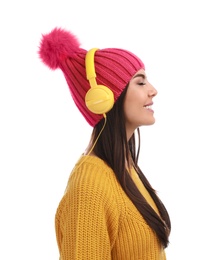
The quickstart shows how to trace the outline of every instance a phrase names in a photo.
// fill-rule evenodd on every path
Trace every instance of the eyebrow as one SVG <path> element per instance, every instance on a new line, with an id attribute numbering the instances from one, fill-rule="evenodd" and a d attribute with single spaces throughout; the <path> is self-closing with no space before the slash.
<path id="1" fill-rule="evenodd" d="M 139 77 L 143 77 L 141 78 L 146 79 L 146 75 L 144 74 L 138 73 L 140 74 L 137 74 L 133 76 L 133 79 Z"/>

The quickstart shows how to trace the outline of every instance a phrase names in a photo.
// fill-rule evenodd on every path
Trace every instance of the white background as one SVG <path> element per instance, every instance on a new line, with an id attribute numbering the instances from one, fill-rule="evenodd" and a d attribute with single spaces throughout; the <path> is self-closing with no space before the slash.
<path id="1" fill-rule="evenodd" d="M 0 213 L 0 259 L 9 260 L 15 259 L 28 260 L 59 260 L 54 228 L 54 215 L 58 204 L 64 191 L 69 174 L 76 160 L 85 149 L 89 139 L 91 129 L 75 107 L 61 71 L 50 71 L 39 59 L 37 53 L 41 35 L 49 32 L 55 27 L 67 28 L 77 35 L 85 49 L 93 48 L 118 47 L 127 49 L 135 53 L 144 61 L 148 78 L 159 92 L 154 101 L 156 125 L 141 128 L 141 153 L 139 164 L 165 204 L 171 216 L 172 226 L 171 243 L 167 251 L 167 260 L 209 259 L 209 195 L 208 176 L 210 172 L 209 159 L 209 93 L 210 47 L 209 29 L 210 21 L 208 0 L 187 0 L 107 1 L 94 0 L 72 1 L 58 0 L 20 1 L 1 1 L 0 8 Z"/>

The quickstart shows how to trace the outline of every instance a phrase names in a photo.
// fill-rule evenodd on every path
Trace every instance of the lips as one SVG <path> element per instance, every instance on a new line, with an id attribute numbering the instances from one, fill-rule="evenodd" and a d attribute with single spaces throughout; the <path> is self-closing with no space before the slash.
<path id="1" fill-rule="evenodd" d="M 152 108 L 153 103 L 148 103 L 150 104 L 147 104 L 143 107 L 151 111 L 153 111 Z"/>
<path id="2" fill-rule="evenodd" d="M 147 108 L 151 108 L 153 104 L 152 102 L 150 103 L 145 105 L 144 107 Z"/>

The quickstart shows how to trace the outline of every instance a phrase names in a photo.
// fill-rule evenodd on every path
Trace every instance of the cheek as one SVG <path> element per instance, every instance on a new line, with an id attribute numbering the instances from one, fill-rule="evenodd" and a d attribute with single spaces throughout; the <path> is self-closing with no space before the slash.
<path id="1" fill-rule="evenodd" d="M 140 91 L 134 91 L 128 95 L 126 96 L 125 101 L 125 107 L 128 109 L 132 109 L 132 110 L 136 109 L 138 110 L 144 106 L 146 101 L 144 100 L 146 100 L 146 96 L 145 96 L 144 92 L 139 90 Z"/>
<path id="2" fill-rule="evenodd" d="M 142 113 L 143 106 L 141 101 L 139 100 L 137 96 L 133 96 L 125 99 L 124 106 L 124 111 L 125 117 L 127 121 L 132 121 Z"/>

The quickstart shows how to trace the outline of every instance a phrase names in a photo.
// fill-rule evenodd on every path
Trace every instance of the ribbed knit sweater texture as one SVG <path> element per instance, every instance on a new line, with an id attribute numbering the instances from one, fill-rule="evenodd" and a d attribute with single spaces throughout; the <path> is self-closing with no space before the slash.
<path id="1" fill-rule="evenodd" d="M 118 182 L 112 169 L 105 164 L 102 160 L 97 157 L 91 156 L 82 156 L 75 166 L 70 175 L 65 193 L 59 204 L 55 218 L 55 224 L 57 241 L 60 254 L 60 260 L 157 260 L 166 260 L 165 253 L 154 231 L 150 228 L 134 205 L 125 193 Z M 157 211 L 155 204 L 134 170 L 132 170 L 132 177 L 135 183 L 149 204 Z"/>

